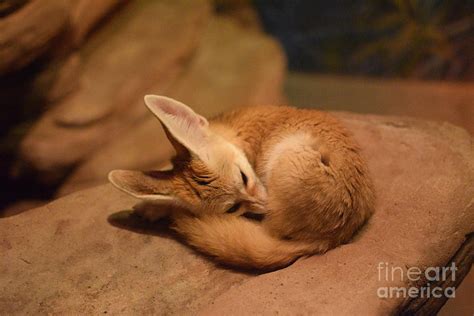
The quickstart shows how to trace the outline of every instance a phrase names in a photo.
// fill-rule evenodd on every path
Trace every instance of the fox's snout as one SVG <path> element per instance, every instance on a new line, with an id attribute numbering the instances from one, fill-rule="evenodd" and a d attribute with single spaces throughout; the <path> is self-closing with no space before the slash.
<path id="1" fill-rule="evenodd" d="M 267 193 L 266 189 L 262 183 L 257 182 L 250 186 L 246 189 L 247 195 L 245 203 L 248 210 L 255 213 L 265 213 L 266 211 L 267 197 Z"/>

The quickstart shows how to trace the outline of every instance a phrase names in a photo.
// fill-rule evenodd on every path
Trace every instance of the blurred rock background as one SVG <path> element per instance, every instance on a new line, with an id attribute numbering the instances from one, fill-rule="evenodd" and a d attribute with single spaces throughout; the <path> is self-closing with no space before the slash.
<path id="1" fill-rule="evenodd" d="M 366 113 L 407 115 L 454 123 L 474 132 L 474 70 L 473 3 L 466 0 L 355 0 L 319 1 L 211 0 L 108 0 L 97 2 L 86 0 L 8 0 L 0 2 L 0 104 L 4 110 L 1 118 L 0 173 L 3 188 L 0 197 L 0 215 L 8 216 L 42 204 L 53 198 L 105 182 L 108 170 L 116 168 L 151 168 L 159 164 L 161 155 L 172 153 L 159 127 L 142 104 L 142 95 L 149 93 L 164 94 L 180 99 L 205 115 L 210 116 L 240 105 L 289 103 L 298 106 Z M 287 62 L 290 72 L 286 75 Z"/>
<path id="2" fill-rule="evenodd" d="M 156 167 L 172 151 L 157 122 L 147 112 L 142 103 L 143 95 L 151 93 L 169 95 L 186 103 L 207 117 L 241 105 L 289 103 L 298 106 L 376 114 L 406 115 L 456 124 L 474 133 L 474 4 L 471 0 L 345 0 L 323 1 L 299 0 L 100 0 L 0 0 L 0 105 L 2 109 L 0 120 L 0 217 L 11 216 L 72 192 L 104 183 L 109 170 L 117 168 L 143 169 Z M 472 273 L 469 281 L 462 284 L 467 289 L 472 289 Z M 447 303 L 465 309 L 467 305 Z"/>
<path id="3" fill-rule="evenodd" d="M 286 63 L 283 51 L 276 41 L 263 33 L 256 11 L 247 2 L 223 4 L 204 0 L 143 0 L 125 1 L 113 0 L 97 3 L 90 1 L 33 0 L 2 2 L 0 25 L 0 101 L 4 110 L 1 123 L 1 176 L 3 189 L 0 198 L 4 217 L 44 203 L 50 199 L 104 182 L 110 168 L 149 168 L 158 165 L 164 153 L 172 153 L 160 127 L 143 105 L 143 95 L 151 93 L 169 95 L 185 102 L 204 115 L 211 116 L 236 106 L 266 103 L 275 104 L 285 103 L 282 91 Z"/>

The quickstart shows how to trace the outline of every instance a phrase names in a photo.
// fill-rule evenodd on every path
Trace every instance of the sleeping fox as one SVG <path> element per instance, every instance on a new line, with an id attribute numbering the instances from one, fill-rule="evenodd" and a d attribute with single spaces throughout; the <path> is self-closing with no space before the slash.
<path id="1" fill-rule="evenodd" d="M 324 252 L 348 241 L 369 218 L 374 210 L 374 197 L 373 186 L 364 161 L 354 140 L 335 118 L 320 111 L 279 106 L 261 106 L 245 108 L 221 115 L 209 121 L 181 102 L 162 96 L 146 95 L 145 104 L 161 123 L 176 152 L 171 170 L 143 172 L 139 171 L 115 170 L 109 173 L 109 180 L 113 185 L 137 198 L 159 206 L 151 209 L 146 207 L 137 210 L 152 221 L 167 215 L 171 217 L 174 229 L 186 239 L 192 246 L 226 264 L 243 268 L 267 270 L 287 266 L 300 257 Z"/>

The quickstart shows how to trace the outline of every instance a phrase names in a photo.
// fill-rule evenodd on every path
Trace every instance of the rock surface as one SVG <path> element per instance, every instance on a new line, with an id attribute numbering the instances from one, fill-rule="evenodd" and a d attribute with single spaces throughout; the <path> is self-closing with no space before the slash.
<path id="1" fill-rule="evenodd" d="M 37 200 L 33 199 L 30 199 L 26 200 L 21 200 L 12 204 L 8 205 L 6 208 L 2 209 L 1 216 L 3 217 L 7 217 L 15 215 L 28 210 L 42 206 L 48 203 L 50 201 Z"/>
<path id="2" fill-rule="evenodd" d="M 282 50 L 273 40 L 258 32 L 250 32 L 229 18 L 214 17 L 209 24 L 198 49 L 190 64 L 175 83 L 161 93 L 177 99 L 191 106 L 199 113 L 208 117 L 241 105 L 274 104 L 284 103 L 281 93 L 285 71 L 285 61 Z M 97 151 L 85 162 L 74 171 L 59 190 L 59 196 L 106 182 L 108 172 L 113 169 L 146 169 L 157 165 L 165 156 L 169 156 L 173 152 L 168 143 L 167 139 L 153 115 L 149 112 L 145 119 L 139 121 L 120 134 L 108 144 Z M 144 109 L 143 101 L 141 97 L 133 106 Z M 150 88 L 149 93 L 160 93 L 160 87 Z"/>
<path id="3" fill-rule="evenodd" d="M 16 70 L 24 66 L 39 56 L 51 47 L 51 41 L 61 33 L 67 23 L 68 15 L 67 7 L 64 1 L 51 1 L 38 0 L 31 1 L 19 9 L 8 15 L 0 20 L 0 28 L 2 31 L 0 34 L 0 74 L 2 74 Z"/>
<path id="4" fill-rule="evenodd" d="M 20 152 L 23 164 L 37 171 L 45 182 L 53 183 L 62 177 L 73 166 L 122 130 L 126 130 L 129 125 L 138 120 L 146 113 L 144 107 L 136 107 L 130 106 L 153 86 L 159 91 L 166 88 L 183 68 L 186 60 L 191 56 L 197 45 L 210 15 L 210 6 L 206 0 L 192 1 L 161 1 L 140 0 L 132 2 L 108 23 L 81 49 L 82 69 L 79 78 L 79 88 L 44 115 L 35 125 L 22 142 Z"/>
<path id="5" fill-rule="evenodd" d="M 100 5 L 90 6 L 90 0 L 73 1 L 69 0 L 30 0 L 24 5 L 4 17 L 0 21 L 0 63 L 0 75 L 20 69 L 36 59 L 56 45 L 68 45 L 69 50 L 80 44 L 91 29 L 111 10 L 121 2 L 120 0 L 101 0 Z"/>
<path id="6" fill-rule="evenodd" d="M 222 268 L 185 246 L 161 224 L 152 225 L 141 222 L 128 213 L 136 201 L 108 185 L 78 192 L 39 208 L 12 217 L 0 219 L 0 246 L 2 257 L 0 264 L 0 310 L 7 314 L 85 314 L 113 313 L 118 314 L 212 314 L 217 315 L 240 314 L 394 314 L 404 299 L 381 299 L 377 297 L 377 288 L 381 286 L 402 286 L 408 283 L 396 280 L 390 283 L 378 280 L 378 263 L 383 262 L 402 267 L 445 266 L 463 242 L 466 234 L 474 231 L 474 154 L 472 138 L 464 131 L 450 125 L 398 118 L 337 114 L 355 135 L 362 147 L 374 179 L 378 197 L 376 213 L 368 225 L 352 243 L 337 248 L 324 255 L 301 259 L 289 267 L 272 273 L 253 275 Z"/>

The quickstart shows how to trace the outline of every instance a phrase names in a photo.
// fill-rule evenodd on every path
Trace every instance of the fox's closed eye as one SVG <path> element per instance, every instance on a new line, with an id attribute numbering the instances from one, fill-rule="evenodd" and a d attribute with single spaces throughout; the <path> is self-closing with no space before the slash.
<path id="1" fill-rule="evenodd" d="M 244 186 L 247 186 L 248 181 L 248 177 L 241 171 L 240 172 Z"/>
<path id="2" fill-rule="evenodd" d="M 239 209 L 241 205 L 241 204 L 242 203 L 238 202 L 236 203 L 227 210 L 226 213 L 234 213 L 239 210 Z"/>

